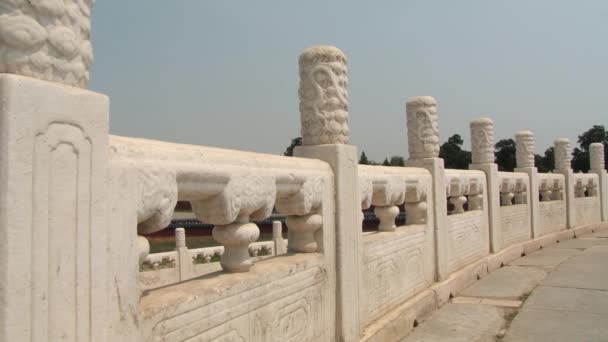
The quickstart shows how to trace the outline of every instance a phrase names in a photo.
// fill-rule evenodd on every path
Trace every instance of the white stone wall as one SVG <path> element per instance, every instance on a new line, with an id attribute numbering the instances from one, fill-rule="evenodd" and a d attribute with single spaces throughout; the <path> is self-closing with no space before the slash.
<path id="1" fill-rule="evenodd" d="M 450 198 L 449 202 L 466 202 L 469 206 L 468 211 L 458 212 L 458 203 L 455 208 L 447 218 L 447 271 L 452 273 L 469 264 L 489 254 L 488 207 L 487 200 L 485 196 L 486 185 L 485 173 L 478 171 L 452 170 L 446 170 L 446 193 Z M 477 201 L 481 200 L 480 204 L 474 203 L 473 198 Z M 474 198 L 482 194 L 478 200 Z"/>
<path id="2" fill-rule="evenodd" d="M 530 194 L 529 178 L 527 174 L 515 172 L 498 172 L 499 180 L 500 199 L 501 203 L 500 210 L 501 226 L 500 243 L 501 249 L 518 242 L 522 242 L 528 240 L 532 237 Z"/>
<path id="3" fill-rule="evenodd" d="M 379 206 L 406 204 L 406 225 L 369 234 L 363 237 L 362 283 L 360 301 L 361 318 L 364 325 L 368 324 L 432 284 L 434 277 L 434 257 L 435 253 L 434 242 L 431 181 L 430 173 L 423 169 L 359 165 L 360 186 L 363 191 L 362 209 L 368 208 L 372 204 Z M 380 219 L 392 220 L 394 226 L 395 215 Z"/>

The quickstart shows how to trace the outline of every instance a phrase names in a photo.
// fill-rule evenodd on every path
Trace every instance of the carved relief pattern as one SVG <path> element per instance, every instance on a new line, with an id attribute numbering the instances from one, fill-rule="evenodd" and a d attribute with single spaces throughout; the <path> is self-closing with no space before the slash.
<path id="1" fill-rule="evenodd" d="M 346 57 L 343 52 L 333 46 L 317 46 L 306 49 L 299 57 L 300 79 L 299 96 L 300 102 L 301 124 L 301 131 L 304 145 L 337 144 L 345 144 L 349 143 L 347 77 Z"/>
<path id="2" fill-rule="evenodd" d="M 599 199 L 598 197 L 583 197 L 574 199 L 575 211 L 576 225 L 583 225 L 588 224 L 597 223 L 601 221 L 601 215 Z"/>
<path id="3" fill-rule="evenodd" d="M 314 267 L 286 275 L 277 280 L 254 282 L 244 291 L 234 291 L 230 294 L 218 297 L 194 308 L 187 306 L 181 307 L 177 310 L 159 312 L 158 316 L 146 318 L 158 320 L 146 337 L 146 341 L 267 341 L 271 338 L 281 338 L 281 341 L 293 341 L 324 340 L 330 338 L 319 333 L 333 329 L 333 320 L 319 313 L 325 312 L 321 306 L 328 302 L 322 298 L 327 296 L 327 274 L 319 267 Z M 319 328 L 312 329 L 311 325 Z M 246 325 L 245 322 L 254 322 Z"/>
<path id="4" fill-rule="evenodd" d="M 494 125 L 492 120 L 488 118 L 482 118 L 471 122 L 470 126 L 472 149 L 472 164 L 485 164 L 494 163 Z"/>
<path id="5" fill-rule="evenodd" d="M 591 170 L 605 170 L 605 156 L 604 147 L 603 143 L 591 143 L 590 146 L 590 162 Z"/>
<path id="6" fill-rule="evenodd" d="M 517 167 L 523 168 L 524 167 L 534 167 L 534 146 L 535 142 L 533 133 L 529 131 L 520 131 L 515 134 L 516 140 L 516 159 Z"/>
<path id="7" fill-rule="evenodd" d="M 432 256 L 426 250 L 427 232 L 423 230 L 395 236 L 389 239 L 372 243 L 366 243 L 365 252 L 363 279 L 364 283 L 364 300 L 367 310 L 370 314 L 368 321 L 391 307 L 416 294 L 418 290 L 432 283 L 432 273 L 425 269 L 425 259 Z"/>
<path id="8" fill-rule="evenodd" d="M 555 169 L 561 171 L 565 170 L 569 170 L 571 167 L 570 143 L 568 139 L 564 138 L 555 140 L 554 144 L 555 156 Z"/>
<path id="9" fill-rule="evenodd" d="M 90 253 L 91 217 L 91 181 L 95 166 L 91 158 L 92 143 L 79 126 L 65 123 L 51 123 L 44 133 L 36 135 L 33 156 L 33 189 L 32 206 L 36 214 L 32 219 L 31 268 L 31 341 L 86 340 L 90 335 L 91 327 L 91 293 L 93 285 L 91 281 L 92 262 Z"/>
<path id="10" fill-rule="evenodd" d="M 64 1 L 60 0 L 33 0 L 29 1 L 3 0 L 0 3 L 0 73 L 12 73 L 79 87 L 86 88 L 89 78 L 89 68 L 93 60 L 93 54 L 90 39 L 90 12 L 93 4 L 93 0 Z"/>
<path id="11" fill-rule="evenodd" d="M 486 241 L 486 235 L 484 231 L 483 216 L 483 212 L 479 211 L 472 211 L 457 215 L 448 215 L 448 271 L 452 272 L 482 257 L 488 253 Z"/>
<path id="12" fill-rule="evenodd" d="M 501 207 L 501 214 L 502 246 L 505 247 L 512 244 L 529 239 L 531 230 L 528 206 L 526 205 L 515 205 L 511 206 Z"/>
<path id="13" fill-rule="evenodd" d="M 412 159 L 437 158 L 439 153 L 439 135 L 437 105 L 435 99 L 429 96 L 421 96 L 410 99 L 406 104 L 409 158 Z"/>
<path id="14" fill-rule="evenodd" d="M 543 235 L 564 229 L 566 228 L 566 214 L 564 201 L 552 201 L 550 202 L 540 202 L 540 216 L 541 234 Z"/>

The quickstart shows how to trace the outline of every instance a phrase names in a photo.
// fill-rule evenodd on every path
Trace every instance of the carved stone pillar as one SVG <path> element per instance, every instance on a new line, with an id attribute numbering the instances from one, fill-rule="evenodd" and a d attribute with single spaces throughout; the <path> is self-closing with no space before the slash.
<path id="1" fill-rule="evenodd" d="M 567 216 L 567 227 L 571 229 L 576 226 L 575 217 L 575 205 L 574 203 L 575 193 L 573 172 L 571 168 L 571 153 L 569 140 L 565 138 L 555 139 L 554 145 L 555 161 L 555 172 L 558 173 L 563 174 L 565 179 L 565 187 L 564 191 Z"/>
<path id="2" fill-rule="evenodd" d="M 602 218 L 603 221 L 608 221 L 608 175 L 605 168 L 605 156 L 604 145 L 601 143 L 592 143 L 590 146 L 590 164 L 591 168 L 589 172 L 597 174 L 599 179 L 599 183 L 596 190 L 599 195 L 601 204 Z"/>
<path id="3" fill-rule="evenodd" d="M 354 341 L 359 339 L 361 331 L 359 311 L 359 294 L 362 239 L 360 227 L 361 206 L 358 182 L 358 154 L 355 146 L 346 145 L 349 141 L 348 116 L 347 74 L 346 57 L 343 52 L 332 46 L 317 46 L 306 49 L 300 56 L 299 61 L 300 86 L 299 90 L 301 126 L 303 145 L 294 149 L 294 156 L 319 159 L 328 163 L 334 172 L 335 196 L 335 243 L 337 283 L 336 290 L 336 327 L 337 331 L 336 340 Z"/>
<path id="4" fill-rule="evenodd" d="M 488 118 L 481 118 L 471 122 L 470 126 L 472 151 L 472 164 L 487 164 L 494 163 L 495 158 L 494 155 L 494 125 L 492 120 Z"/>
<path id="5" fill-rule="evenodd" d="M 300 56 L 299 61 L 300 85 L 299 90 L 302 141 L 303 145 L 344 144 L 349 143 L 347 77 L 346 57 L 342 51 L 332 46 L 316 46 L 306 49 Z"/>
<path id="6" fill-rule="evenodd" d="M 490 248 L 492 252 L 498 252 L 501 248 L 502 241 L 500 201 L 501 195 L 499 190 L 500 184 L 500 180 L 498 174 L 498 166 L 494 162 L 494 126 L 493 121 L 489 118 L 480 118 L 470 122 L 470 130 L 472 153 L 472 163 L 469 167 L 470 169 L 483 171 L 486 175 L 487 183 L 487 194 L 490 237 Z"/>
<path id="7" fill-rule="evenodd" d="M 515 133 L 516 149 L 516 158 L 517 166 L 514 171 L 519 172 L 523 172 L 527 174 L 529 179 L 529 190 L 525 193 L 516 193 L 515 204 L 529 203 L 532 231 L 532 237 L 539 237 L 541 233 L 540 221 L 539 186 L 538 171 L 535 165 L 535 142 L 533 133 L 530 131 L 520 131 Z"/>
<path id="8" fill-rule="evenodd" d="M 439 149 L 438 109 L 436 100 L 430 96 L 417 96 L 407 101 L 406 106 L 407 129 L 409 158 L 404 164 L 409 167 L 419 167 L 427 169 L 432 175 L 432 192 L 433 203 L 428 204 L 434 206 L 433 219 L 435 224 L 437 264 L 436 279 L 443 280 L 448 276 L 447 257 L 447 205 L 444 160 L 438 157 Z"/>
<path id="9" fill-rule="evenodd" d="M 399 208 L 396 206 L 378 206 L 374 208 L 374 214 L 378 217 L 380 222 L 378 227 L 379 231 L 394 231 L 396 228 L 395 219 L 399 213 Z"/>
<path id="10" fill-rule="evenodd" d="M 90 14 L 93 1 L 4 1 L 0 3 L 2 10 L 0 16 L 0 73 L 11 73 L 82 88 L 86 88 L 89 78 L 89 68 L 93 60 L 93 54 L 90 39 Z"/>
<path id="11" fill-rule="evenodd" d="M 408 133 L 408 137 L 409 159 L 437 158 L 439 153 L 439 134 L 438 123 L 437 104 L 434 98 L 427 96 L 421 96 L 410 99 L 406 104 L 406 109 Z"/>
<path id="12" fill-rule="evenodd" d="M 533 133 L 529 131 L 520 131 L 515 133 L 516 147 L 516 157 L 517 167 L 519 168 L 534 167 L 534 146 L 535 142 Z"/>

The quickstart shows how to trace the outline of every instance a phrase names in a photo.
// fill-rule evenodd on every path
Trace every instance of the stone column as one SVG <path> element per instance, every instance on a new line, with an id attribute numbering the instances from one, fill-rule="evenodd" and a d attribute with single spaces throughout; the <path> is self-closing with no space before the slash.
<path id="1" fill-rule="evenodd" d="M 109 263 L 107 214 L 108 124 L 109 101 L 106 96 L 81 89 L 12 74 L 0 74 L 0 204 L 0 315 L 0 341 L 106 341 L 107 323 L 107 267 Z M 53 36 L 24 14 L 7 15 L 0 16 L 0 33 L 4 39 L 0 46 L 10 49 L 1 56 L 3 64 L 18 63 L 11 59 L 14 43 L 36 39 L 36 44 L 43 44 Z M 37 67 L 32 55 L 22 51 L 23 62 L 32 68 Z M 5 10 L 12 7 L 5 2 L 0 6 Z M 23 8 L 30 8 L 29 2 L 23 2 Z"/>
<path id="2" fill-rule="evenodd" d="M 406 104 L 407 129 L 409 158 L 404 164 L 409 167 L 419 167 L 427 169 L 432 174 L 432 186 L 434 206 L 434 228 L 436 279 L 438 281 L 446 279 L 448 275 L 447 264 L 447 203 L 444 162 L 443 158 L 438 158 L 439 150 L 439 136 L 437 102 L 432 96 L 420 96 L 409 99 Z"/>
<path id="3" fill-rule="evenodd" d="M 357 341 L 361 331 L 359 309 L 359 287 L 361 283 L 360 271 L 362 247 L 362 234 L 360 226 L 360 196 L 358 182 L 358 156 L 356 147 L 349 144 L 347 78 L 346 57 L 343 52 L 332 46 L 317 46 L 306 49 L 300 56 L 299 61 L 300 86 L 299 93 L 303 146 L 294 148 L 294 156 L 319 159 L 328 162 L 334 173 L 335 191 L 335 218 L 337 291 L 336 295 L 337 313 L 337 339 L 345 341 Z"/>
<path id="4" fill-rule="evenodd" d="M 470 128 L 472 155 L 472 163 L 469 168 L 472 170 L 478 170 L 482 171 L 486 174 L 487 182 L 487 193 L 489 222 L 490 250 L 494 253 L 500 251 L 502 245 L 501 226 L 500 195 L 498 171 L 498 167 L 495 162 L 494 149 L 494 126 L 493 121 L 489 118 L 481 118 L 470 122 Z"/>
<path id="5" fill-rule="evenodd" d="M 573 172 L 571 168 L 571 152 L 569 139 L 565 138 L 561 138 L 554 141 L 555 159 L 555 173 L 559 173 L 564 175 L 565 181 L 564 198 L 566 207 L 567 221 L 567 228 L 571 229 L 576 226 L 575 217 L 575 207 L 574 200 L 575 196 L 574 189 L 574 181 Z"/>
<path id="6" fill-rule="evenodd" d="M 529 187 L 527 197 L 531 214 L 532 238 L 541 237 L 540 216 L 539 186 L 538 171 L 534 164 L 535 147 L 535 142 L 533 133 L 530 131 L 520 131 L 515 133 L 516 149 L 516 159 L 517 167 L 515 168 L 515 172 L 523 172 L 529 175 Z"/>
<path id="7" fill-rule="evenodd" d="M 601 143 L 592 143 L 590 146 L 590 164 L 591 168 L 589 172 L 598 174 L 599 181 L 598 188 L 601 203 L 602 221 L 608 221 L 608 176 L 605 167 L 605 159 L 604 145 Z"/>

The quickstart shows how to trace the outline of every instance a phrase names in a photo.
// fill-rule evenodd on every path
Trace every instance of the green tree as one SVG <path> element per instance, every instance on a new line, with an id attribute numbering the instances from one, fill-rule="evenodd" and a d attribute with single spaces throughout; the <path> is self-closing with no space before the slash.
<path id="1" fill-rule="evenodd" d="M 389 158 L 385 158 L 385 159 L 382 164 L 382 166 L 390 166 L 390 163 L 388 159 Z"/>
<path id="2" fill-rule="evenodd" d="M 468 169 L 469 165 L 471 162 L 471 152 L 463 150 L 462 146 L 464 142 L 459 134 L 454 134 L 443 144 L 440 147 L 439 157 L 444 159 L 445 168 L 454 169 Z"/>
<path id="3" fill-rule="evenodd" d="M 362 151 L 359 162 L 359 164 L 365 165 L 369 165 L 370 164 L 368 159 L 364 151 Z"/>
<path id="4" fill-rule="evenodd" d="M 302 144 L 302 137 L 298 137 L 293 139 L 292 138 L 290 146 L 287 147 L 285 153 L 284 151 L 284 156 L 293 156 L 293 152 L 295 147 L 297 146 L 301 146 Z"/>
<path id="5" fill-rule="evenodd" d="M 589 150 L 591 143 L 599 142 L 604 144 L 605 162 L 605 167 L 608 167 L 608 132 L 603 125 L 594 125 L 594 126 L 577 137 L 580 148 L 574 148 L 572 155 L 572 167 L 575 172 L 581 171 L 586 172 L 589 170 L 590 164 L 589 166 L 590 161 Z"/>
<path id="6" fill-rule="evenodd" d="M 516 145 L 514 139 L 502 139 L 495 144 L 495 154 L 496 162 L 500 171 L 505 171 L 512 172 L 516 166 Z"/>
<path id="7" fill-rule="evenodd" d="M 392 156 L 389 162 L 390 166 L 401 166 L 401 167 L 405 166 L 404 158 L 400 156 Z"/>

